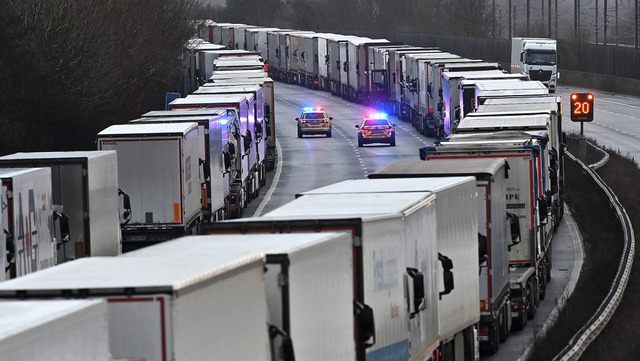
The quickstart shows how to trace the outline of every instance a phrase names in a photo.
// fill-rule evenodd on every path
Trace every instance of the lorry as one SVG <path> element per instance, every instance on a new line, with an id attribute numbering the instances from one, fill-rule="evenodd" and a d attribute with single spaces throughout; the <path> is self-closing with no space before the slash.
<path id="1" fill-rule="evenodd" d="M 228 234 L 232 233 L 257 234 L 304 232 L 343 232 L 348 234 L 353 256 L 353 337 L 355 341 L 356 357 L 357 361 L 378 359 L 407 360 L 410 355 L 430 355 L 437 347 L 438 335 L 437 314 L 438 292 L 450 292 L 453 287 L 451 269 L 442 270 L 441 276 L 444 280 L 438 281 L 433 270 L 439 268 L 435 250 L 436 239 L 434 195 L 429 192 L 399 193 L 323 194 L 305 195 L 262 216 L 203 225 L 201 234 Z"/>
<path id="2" fill-rule="evenodd" d="M 549 90 L 549 93 L 554 93 L 557 85 L 557 80 L 559 79 L 558 64 L 557 42 L 555 39 L 543 38 L 532 38 L 512 37 L 511 60 L 511 73 L 519 73 L 527 75 L 530 80 L 542 82 Z"/>
<path id="3" fill-rule="evenodd" d="M 46 167 L 50 169 L 54 218 L 56 222 L 57 256 L 56 264 L 83 257 L 104 256 L 116 256 L 121 254 L 121 227 L 127 216 L 119 213 L 119 191 L 117 157 L 115 151 L 67 151 L 65 152 L 22 152 L 0 157 L 0 168 L 19 168 Z"/>
<path id="4" fill-rule="evenodd" d="M 330 90 L 332 95 L 343 96 L 343 89 L 342 84 L 347 82 L 347 76 L 346 71 L 342 70 L 346 67 L 347 61 L 347 42 L 351 39 L 357 39 L 357 36 L 347 36 L 340 35 L 329 38 L 329 58 L 324 60 L 328 61 L 328 75 L 330 82 Z"/>
<path id="5" fill-rule="evenodd" d="M 59 240 L 55 239 L 54 226 L 54 216 L 51 179 L 51 168 L 0 168 L 0 182 L 2 189 L 0 203 L 4 209 L 3 214 L 3 232 L 5 237 L 6 263 L 3 273 L 5 280 L 12 279 L 54 266 L 57 258 L 56 250 Z"/>
<path id="6" fill-rule="evenodd" d="M 255 145 L 252 150 L 256 158 L 256 169 L 257 173 L 255 176 L 258 182 L 259 188 L 266 186 L 266 175 L 267 165 L 266 154 L 268 138 L 270 133 L 269 125 L 265 118 L 265 114 L 270 111 L 270 106 L 266 103 L 262 85 L 256 84 L 243 84 L 237 85 L 231 84 L 211 83 L 210 86 L 198 88 L 192 95 L 214 95 L 237 94 L 251 94 L 255 100 L 254 105 L 254 112 L 255 116 L 254 127 L 250 130 L 255 137 Z"/>
<path id="7" fill-rule="evenodd" d="M 272 361 L 280 360 L 279 356 L 289 352 L 286 348 L 291 347 L 298 359 L 323 361 L 328 360 L 355 360 L 353 305 L 353 280 L 351 235 L 345 232 L 299 233 L 287 234 L 233 234 L 184 237 L 176 240 L 129 253 L 125 256 L 144 257 L 155 257 L 169 254 L 173 257 L 189 259 L 202 255 L 215 254 L 222 252 L 257 252 L 265 254 L 265 283 L 271 341 Z"/>
<path id="8" fill-rule="evenodd" d="M 481 268 L 478 255 L 482 248 L 479 244 L 478 227 L 478 210 L 467 205 L 476 202 L 476 186 L 474 177 L 463 176 L 461 177 L 423 178 L 371 179 L 348 180 L 302 193 L 299 198 L 324 196 L 353 197 L 356 203 L 359 197 L 374 196 L 383 204 L 397 195 L 411 195 L 430 194 L 435 218 L 423 216 L 406 220 L 401 239 L 405 242 L 405 264 L 408 274 L 411 267 L 416 268 L 424 277 L 426 294 L 431 294 L 437 298 L 427 299 L 427 307 L 433 304 L 437 310 L 437 319 L 438 341 L 434 345 L 433 340 L 425 340 L 421 335 L 424 325 L 429 323 L 430 319 L 415 319 L 409 316 L 409 360 L 432 354 L 435 359 L 474 360 L 477 347 L 477 331 L 476 326 L 479 320 L 479 283 L 478 274 Z M 455 284 L 454 288 L 447 287 L 447 270 L 451 271 L 452 280 Z M 414 222 L 422 223 L 420 227 L 426 227 L 436 234 L 418 230 Z M 431 285 L 438 285 L 436 290 L 428 290 Z M 439 261 L 442 267 L 434 267 Z M 411 214 L 407 208 L 404 214 Z"/>
<path id="9" fill-rule="evenodd" d="M 215 254 L 198 255 L 187 258 L 174 257 L 170 254 L 154 257 L 96 257 L 79 259 L 0 284 L 0 298 L 3 302 L 9 300 L 86 300 L 101 299 L 106 301 L 108 309 L 109 351 L 114 359 L 143 359 L 147 361 L 186 360 L 269 360 L 268 322 L 264 278 L 264 254 L 258 253 L 219 252 Z"/>
<path id="10" fill-rule="evenodd" d="M 259 53 L 265 61 L 265 63 L 268 63 L 269 53 L 268 55 L 267 35 L 269 31 L 281 30 L 279 28 L 257 27 L 255 28 L 250 28 L 246 29 L 247 39 L 247 50 L 250 51 L 259 52 Z"/>
<path id="11" fill-rule="evenodd" d="M 552 194 L 557 194 L 557 204 L 555 200 L 552 209 L 557 214 L 552 214 L 552 218 L 556 227 L 564 215 L 564 176 L 565 168 L 564 164 L 565 150 L 562 120 L 562 97 L 550 95 L 545 96 L 487 99 L 484 104 L 478 107 L 477 113 L 508 114 L 518 115 L 547 114 L 551 117 L 550 124 L 548 131 L 550 144 L 549 149 L 550 156 L 549 165 L 549 177 L 551 181 Z"/>
<path id="12" fill-rule="evenodd" d="M 541 82 L 535 81 L 524 81 L 516 79 L 478 80 L 461 80 L 459 84 L 460 112 L 461 120 L 468 114 L 475 111 L 479 105 L 482 105 L 486 99 L 504 97 L 516 97 L 545 96 L 549 94 L 548 90 Z"/>
<path id="13" fill-rule="evenodd" d="M 97 134 L 97 149 L 117 151 L 117 169 L 119 188 L 130 198 L 129 209 L 124 208 L 131 218 L 122 226 L 122 251 L 125 252 L 192 233 L 203 220 L 201 201 L 201 186 L 204 182 L 200 150 L 202 146 L 200 141 L 198 123 L 188 123 L 146 124 L 123 124 L 110 126 Z"/>
<path id="14" fill-rule="evenodd" d="M 107 318 L 107 303 L 101 300 L 67 300 L 63 301 L 3 301 L 0 308 L 0 352 L 3 361 L 18 361 L 29 360 L 33 361 L 58 359 L 81 360 L 110 361 L 111 357 L 109 353 L 109 338 Z"/>
<path id="15" fill-rule="evenodd" d="M 260 187 L 258 179 L 257 154 L 251 150 L 255 148 L 257 140 L 252 131 L 255 127 L 255 97 L 249 93 L 241 93 L 243 94 L 193 95 L 176 99 L 169 104 L 169 110 L 184 109 L 199 109 L 203 108 L 214 109 L 226 109 L 229 116 L 238 119 L 231 124 L 239 125 L 239 128 L 232 125 L 229 131 L 233 134 L 235 148 L 238 155 L 236 162 L 241 166 L 231 182 L 229 202 L 230 213 L 235 217 L 241 217 L 245 205 L 257 195 Z"/>
<path id="16" fill-rule="evenodd" d="M 546 143 L 544 134 L 538 135 L 520 131 L 502 131 L 480 134 L 451 134 L 449 141 L 437 143 L 435 147 L 425 147 L 420 149 L 421 160 L 442 159 L 459 159 L 506 158 L 510 167 L 509 177 L 506 184 L 507 211 L 518 216 L 520 235 L 508 245 L 510 272 L 510 292 L 512 329 L 519 330 L 526 326 L 527 319 L 534 318 L 540 299 L 544 299 L 546 284 L 550 279 L 551 238 L 544 238 L 548 212 L 546 200 L 542 196 L 543 190 L 541 173 L 543 169 L 542 164 L 542 156 Z"/>
<path id="17" fill-rule="evenodd" d="M 370 70 L 368 75 L 369 81 L 368 97 L 370 106 L 382 111 L 391 113 L 391 109 L 389 100 L 391 81 L 388 70 L 389 66 L 389 51 L 405 48 L 410 48 L 410 46 L 401 44 L 391 45 L 386 44 L 382 45 L 369 46 L 369 58 L 374 60 L 369 65 Z"/>
<path id="18" fill-rule="evenodd" d="M 181 94 L 188 94 L 194 90 L 207 79 L 202 73 L 204 69 L 199 62 L 199 58 L 202 58 L 201 53 L 223 49 L 224 49 L 224 46 L 210 43 L 201 39 L 191 39 L 185 43 L 182 53 L 182 75 Z"/>
<path id="19" fill-rule="evenodd" d="M 509 335 L 511 322 L 509 293 L 510 289 L 509 278 L 509 260 L 507 248 L 513 239 L 513 234 L 519 233 L 517 218 L 506 215 L 506 180 L 508 172 L 508 164 L 505 159 L 489 158 L 487 159 L 462 159 L 456 160 L 444 159 L 396 161 L 369 175 L 369 179 L 404 178 L 412 178 L 424 179 L 440 177 L 469 176 L 475 177 L 477 193 L 478 231 L 481 236 L 478 240 L 480 271 L 479 279 L 480 311 L 480 318 L 478 330 L 480 347 L 492 354 L 498 351 L 500 342 L 504 342 Z M 511 220 L 517 222 L 510 228 Z"/>
<path id="20" fill-rule="evenodd" d="M 222 48 L 224 49 L 212 50 L 207 50 L 198 52 L 197 59 L 199 66 L 199 72 L 203 80 L 198 85 L 200 86 L 206 83 L 214 71 L 214 60 L 221 58 L 241 58 L 245 57 L 258 58 L 261 56 L 259 52 L 242 50 L 232 50 Z M 196 87 L 189 93 L 198 88 Z"/>
<path id="21" fill-rule="evenodd" d="M 259 55 L 252 55 L 254 56 L 230 57 L 219 57 L 213 61 L 213 70 L 212 74 L 218 71 L 233 71 L 256 70 L 265 70 L 265 65 L 262 59 Z"/>
<path id="22" fill-rule="evenodd" d="M 354 46 L 349 49 L 354 52 L 356 57 L 355 70 L 356 71 L 351 73 L 356 75 L 354 84 L 355 94 L 354 98 L 356 102 L 368 105 L 371 104 L 372 98 L 372 93 L 371 72 L 373 68 L 374 57 L 373 52 L 373 48 L 377 46 L 396 46 L 402 44 L 398 42 L 392 42 L 386 39 L 372 39 L 364 43 L 354 45 Z"/>
<path id="23" fill-rule="evenodd" d="M 198 135 L 200 145 L 199 149 L 198 162 L 202 162 L 203 172 L 203 183 L 201 187 L 201 206 L 203 214 L 203 221 L 207 222 L 218 221 L 226 218 L 229 213 L 229 206 L 228 202 L 231 177 L 229 175 L 233 172 L 236 160 L 238 155 L 231 144 L 229 140 L 229 120 L 225 109 L 207 109 L 205 110 L 182 110 L 153 111 L 143 114 L 140 118 L 132 120 L 128 123 L 137 124 L 162 123 L 197 123 L 199 128 Z M 234 150 L 232 154 L 229 150 Z"/>
<path id="24" fill-rule="evenodd" d="M 265 160 L 266 170 L 273 170 L 277 161 L 276 127 L 277 121 L 276 122 L 274 84 L 272 78 L 243 78 L 221 79 L 214 83 L 204 84 L 204 88 L 211 86 L 230 86 L 251 85 L 256 84 L 263 88 L 263 116 L 264 120 L 263 127 L 263 133 L 266 140 Z"/>
<path id="25" fill-rule="evenodd" d="M 481 80 L 514 79 L 527 80 L 520 74 L 512 74 L 499 70 L 474 70 L 470 71 L 449 72 L 445 71 L 442 75 L 442 98 L 441 96 L 442 105 L 437 114 L 444 127 L 443 135 L 447 136 L 453 133 L 460 119 L 460 100 L 459 83 L 463 80 Z"/>

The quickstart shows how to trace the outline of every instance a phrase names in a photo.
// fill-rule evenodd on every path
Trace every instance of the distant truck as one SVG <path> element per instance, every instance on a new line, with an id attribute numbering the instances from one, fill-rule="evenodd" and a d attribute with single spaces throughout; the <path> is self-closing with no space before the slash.
<path id="1" fill-rule="evenodd" d="M 51 181 L 51 169 L 46 168 L 24 168 L 0 169 L 0 188 L 2 188 L 0 201 L 3 228 L 0 232 L 4 234 L 6 241 L 5 250 L 6 264 L 0 280 L 11 279 L 51 267 L 55 265 L 56 249 L 54 230 L 51 226 L 53 222 L 52 190 Z"/>
<path id="2" fill-rule="evenodd" d="M 557 42 L 555 39 L 541 38 L 512 38 L 511 73 L 521 73 L 527 75 L 530 80 L 534 80 L 542 82 L 548 88 L 550 93 L 554 93 L 556 88 L 557 80 L 559 77 L 557 65 Z"/>

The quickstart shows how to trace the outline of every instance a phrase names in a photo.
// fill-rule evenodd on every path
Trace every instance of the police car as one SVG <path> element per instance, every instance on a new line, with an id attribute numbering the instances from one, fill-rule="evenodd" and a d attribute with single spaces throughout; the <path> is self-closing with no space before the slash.
<path id="1" fill-rule="evenodd" d="M 361 123 L 355 126 L 358 130 L 358 146 L 363 148 L 364 144 L 377 143 L 387 143 L 391 146 L 396 146 L 395 129 L 396 124 L 390 122 L 387 115 L 383 113 L 375 113 L 367 116 L 361 121 Z"/>
<path id="2" fill-rule="evenodd" d="M 320 134 L 330 138 L 332 134 L 331 122 L 334 118 L 328 116 L 323 108 L 305 108 L 299 118 L 296 118 L 297 124 L 297 132 L 298 138 L 302 138 L 305 134 L 315 135 Z"/>

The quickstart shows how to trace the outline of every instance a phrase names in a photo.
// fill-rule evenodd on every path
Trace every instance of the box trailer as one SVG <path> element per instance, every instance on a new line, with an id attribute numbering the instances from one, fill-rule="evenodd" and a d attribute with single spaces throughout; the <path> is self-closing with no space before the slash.
<path id="1" fill-rule="evenodd" d="M 437 116 L 440 117 L 441 121 L 444 125 L 444 135 L 447 136 L 453 133 L 460 120 L 460 98 L 459 83 L 464 80 L 487 80 L 514 79 L 525 80 L 523 76 L 518 74 L 510 74 L 500 70 L 483 70 L 475 71 L 443 72 L 442 77 L 442 105 L 441 110 L 437 112 Z"/>
<path id="2" fill-rule="evenodd" d="M 438 267 L 435 249 L 435 212 L 434 195 L 428 192 L 417 193 L 333 194 L 303 196 L 261 217 L 204 225 L 203 234 L 318 232 L 346 232 L 350 237 L 353 255 L 354 310 L 354 334 L 357 360 L 407 360 L 409 355 L 430 354 L 437 348 L 438 332 L 437 322 L 438 284 L 433 270 Z"/>
<path id="3" fill-rule="evenodd" d="M 299 359 L 312 360 L 355 360 L 353 312 L 353 280 L 351 235 L 345 232 L 333 233 L 317 233 L 217 235 L 184 237 L 173 241 L 129 253 L 125 256 L 152 257 L 167 255 L 189 259 L 195 256 L 228 252 L 259 252 L 265 254 L 265 278 L 270 327 L 273 335 L 272 344 L 273 360 L 280 360 L 275 356 L 287 352 L 285 338 L 275 336 L 282 334 L 290 339 L 295 354 Z"/>
<path id="4" fill-rule="evenodd" d="M 435 240 L 435 250 L 432 249 L 430 265 L 442 261 L 442 270 L 439 266 L 436 273 L 431 269 L 426 269 L 425 280 L 438 284 L 438 290 L 446 290 L 439 293 L 437 304 L 438 332 L 441 344 L 439 351 L 444 360 L 455 355 L 450 353 L 452 349 L 468 354 L 473 354 L 476 348 L 475 335 L 476 331 L 475 327 L 479 320 L 479 285 L 478 274 L 480 270 L 478 259 L 479 242 L 477 209 L 468 205 L 476 203 L 476 192 L 475 179 L 471 177 L 444 177 L 446 178 L 348 180 L 306 192 L 300 199 L 311 196 L 330 195 L 344 197 L 371 194 L 380 196 L 380 202 L 385 203 L 384 195 L 408 194 L 429 192 L 435 196 L 436 223 L 429 226 L 437 230 L 431 241 Z M 448 289 L 443 283 L 446 278 L 443 270 L 450 269 L 449 265 L 453 266 L 453 277 L 456 288 Z M 420 257 L 420 250 L 407 250 L 407 267 L 411 267 L 410 259 L 416 262 L 425 262 Z M 411 352 L 409 356 L 414 357 L 424 351 L 415 350 L 419 353 Z M 415 241 L 415 233 L 407 239 Z M 414 351 L 413 343 L 418 341 L 412 339 L 411 351 Z M 404 232 L 409 232 L 411 228 L 405 228 Z"/>
<path id="5" fill-rule="evenodd" d="M 272 78 L 250 78 L 232 79 L 220 80 L 214 83 L 207 83 L 202 87 L 217 86 L 232 86 L 257 84 L 263 88 L 263 96 L 264 106 L 263 114 L 264 118 L 263 135 L 266 139 L 265 162 L 267 170 L 273 170 L 277 161 L 276 130 L 276 123 L 274 84 Z"/>
<path id="6" fill-rule="evenodd" d="M 541 82 L 533 81 L 525 81 L 514 79 L 501 79 L 497 80 L 462 80 L 459 85 L 460 97 L 461 119 L 469 113 L 476 111 L 478 106 L 483 104 L 486 99 L 506 97 L 516 97 L 545 96 L 549 94 L 548 90 Z"/>
<path id="7" fill-rule="evenodd" d="M 66 152 L 34 152 L 16 153 L 0 157 L 0 167 L 7 168 L 48 167 L 51 171 L 52 200 L 56 216 L 64 216 L 68 222 L 67 239 L 61 234 L 56 234 L 56 239 L 60 240 L 57 246 L 57 263 L 79 258 L 93 256 L 116 256 L 121 254 L 121 223 L 119 213 L 119 197 L 117 161 L 116 151 L 70 151 Z"/>
<path id="8" fill-rule="evenodd" d="M 203 219 L 201 203 L 201 184 L 204 183 L 200 154 L 201 143 L 197 123 L 169 123 L 165 124 L 124 124 L 110 126 L 97 134 L 98 150 L 117 150 L 119 188 L 130 197 L 130 220 L 122 227 L 122 251 L 126 252 L 144 246 L 178 237 L 192 232 Z"/>
<path id="9" fill-rule="evenodd" d="M 254 105 L 254 111 L 255 117 L 254 126 L 251 130 L 254 136 L 255 146 L 252 150 L 256 157 L 256 173 L 254 176 L 257 180 L 260 188 L 266 185 L 267 155 L 267 144 L 269 135 L 271 132 L 267 122 L 271 107 L 267 102 L 265 91 L 263 84 L 232 84 L 210 83 L 209 86 L 204 86 L 195 91 L 192 95 L 213 95 L 236 94 L 252 94 L 255 100 Z M 267 87 L 267 91 L 272 90 Z"/>
<path id="10" fill-rule="evenodd" d="M 41 361 L 58 359 L 63 360 L 84 360 L 107 361 L 112 360 L 109 351 L 109 339 L 107 317 L 107 304 L 102 300 L 67 300 L 63 301 L 5 301 L 0 303 L 0 353 L 3 361 Z"/>
<path id="11" fill-rule="evenodd" d="M 156 257 L 97 257 L 81 259 L 0 284 L 0 299 L 105 299 L 108 305 L 109 341 L 111 354 L 115 358 L 143 359 L 147 361 L 186 360 L 269 360 L 266 299 L 264 281 L 264 255 L 256 252 L 245 254 L 221 252 L 187 258 L 174 257 L 170 254 Z"/>
<path id="12" fill-rule="evenodd" d="M 258 27 L 254 28 L 250 28 L 246 29 L 247 33 L 247 50 L 259 52 L 262 57 L 265 61 L 265 63 L 269 63 L 269 58 L 267 36 L 268 32 L 271 31 L 280 30 L 279 28 Z"/>
<path id="13" fill-rule="evenodd" d="M 53 205 L 51 179 L 51 168 L 0 168 L 0 182 L 3 190 L 1 202 L 3 210 L 6 256 L 5 279 L 11 279 L 54 266 L 56 262 L 56 242 L 53 225 Z"/>
<path id="14" fill-rule="evenodd" d="M 234 118 L 233 124 L 240 125 L 230 130 L 235 140 L 236 157 L 240 172 L 233 174 L 231 185 L 229 202 L 230 214 L 234 217 L 241 217 L 245 205 L 256 196 L 260 186 L 255 176 L 257 167 L 257 154 L 251 150 L 255 148 L 255 138 L 251 130 L 255 128 L 255 97 L 247 92 L 242 94 L 194 95 L 176 99 L 169 104 L 169 110 L 210 108 L 215 109 L 226 109 L 229 116 Z"/>
<path id="15" fill-rule="evenodd" d="M 370 105 L 378 109 L 391 113 L 391 108 L 389 102 L 390 88 L 392 79 L 389 76 L 389 51 L 404 48 L 410 48 L 410 45 L 404 45 L 398 44 L 396 45 L 377 45 L 369 47 L 369 57 L 372 61 L 369 66 L 369 72 L 368 76 L 369 86 L 369 95 Z"/>
<path id="16" fill-rule="evenodd" d="M 222 48 L 213 50 L 199 51 L 198 56 L 199 70 L 203 80 L 199 85 L 203 85 L 210 77 L 214 71 L 214 61 L 217 59 L 230 57 L 234 58 L 249 57 L 259 57 L 260 53 L 258 52 L 234 49 L 234 50 Z M 190 93 L 196 89 L 193 89 Z"/>
<path id="17" fill-rule="evenodd" d="M 545 171 L 542 164 L 546 143 L 545 136 L 538 136 L 519 131 L 505 131 L 501 132 L 478 134 L 452 134 L 449 141 L 440 143 L 435 147 L 420 148 L 420 156 L 424 161 L 437 158 L 452 159 L 506 158 L 509 163 L 510 169 L 506 192 L 507 206 L 508 212 L 516 215 L 519 221 L 520 235 L 509 247 L 511 309 L 514 329 L 522 329 L 528 319 L 535 315 L 539 301 L 545 295 L 546 283 L 550 280 L 551 238 L 545 237 L 548 220 L 547 203 L 543 196 L 543 183 L 541 174 Z"/>
<path id="18" fill-rule="evenodd" d="M 182 52 L 182 75 L 181 94 L 188 94 L 194 90 L 203 82 L 208 78 L 202 76 L 202 67 L 199 63 L 200 54 L 210 50 L 223 49 L 224 46 L 210 43 L 201 39 L 191 39 L 185 43 Z"/>
<path id="19" fill-rule="evenodd" d="M 182 110 L 153 111 L 143 114 L 141 118 L 131 120 L 130 123 L 135 124 L 164 123 L 197 123 L 199 128 L 198 136 L 200 144 L 198 161 L 203 166 L 203 182 L 201 190 L 201 205 L 204 222 L 223 220 L 229 211 L 226 201 L 229 195 L 230 183 L 229 174 L 235 160 L 236 155 L 229 152 L 229 120 L 225 109 L 207 109 L 205 110 Z"/>
<path id="20" fill-rule="evenodd" d="M 413 160 L 394 162 L 369 175 L 371 179 L 394 178 L 428 178 L 462 176 L 475 176 L 477 193 L 478 233 L 482 236 L 478 240 L 480 263 L 479 287 L 480 301 L 480 319 L 478 333 L 481 348 L 486 349 L 491 353 L 495 353 L 501 343 L 508 337 L 510 328 L 509 271 L 509 263 L 508 248 L 513 240 L 512 234 L 519 230 L 517 225 L 511 226 L 510 220 L 518 220 L 506 214 L 506 182 L 508 170 L 508 164 L 505 159 L 489 158 L 485 159 L 435 159 L 427 161 Z"/>

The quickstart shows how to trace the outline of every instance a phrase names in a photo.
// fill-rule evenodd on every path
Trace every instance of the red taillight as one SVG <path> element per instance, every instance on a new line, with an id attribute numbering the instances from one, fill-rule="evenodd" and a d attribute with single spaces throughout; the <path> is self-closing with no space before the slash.
<path id="1" fill-rule="evenodd" d="M 313 84 L 314 82 L 314 85 L 318 85 L 319 83 L 319 81 L 318 80 L 314 80 Z"/>

